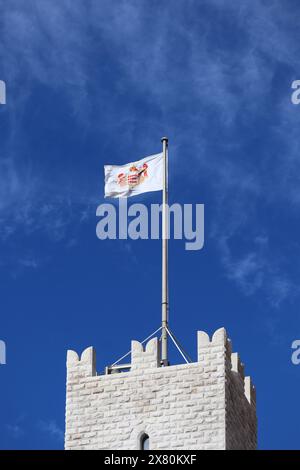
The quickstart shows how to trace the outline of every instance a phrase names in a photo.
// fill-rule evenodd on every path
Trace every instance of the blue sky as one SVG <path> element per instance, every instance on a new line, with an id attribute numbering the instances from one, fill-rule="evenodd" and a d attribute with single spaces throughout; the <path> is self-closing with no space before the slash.
<path id="1" fill-rule="evenodd" d="M 195 359 L 197 329 L 211 333 L 225 325 L 235 351 L 239 352 L 257 388 L 260 449 L 299 448 L 299 368 L 291 363 L 291 343 L 299 338 L 300 272 L 299 256 L 300 160 L 299 146 L 300 108 L 291 104 L 291 82 L 300 78 L 299 49 L 300 6 L 298 1 L 171 0 L 86 0 L 0 0 L 0 78 L 7 84 L 7 104 L 0 107 L 0 265 L 1 319 L 0 338 L 7 343 L 7 364 L 0 367 L 0 449 L 59 449 L 63 447 L 66 349 L 81 351 L 90 344 L 96 347 L 98 372 L 129 349 L 131 339 L 143 339 L 160 324 L 160 241 L 101 241 L 96 238 L 96 207 L 103 202 L 103 163 L 122 164 L 161 151 L 160 137 L 169 135 L 170 202 L 205 204 L 205 248 L 198 252 L 184 251 L 184 241 L 170 241 L 170 306 L 171 328 Z M 160 203 L 161 193 L 148 193 L 128 202 Z M 173 363 L 181 359 L 172 351 Z"/>

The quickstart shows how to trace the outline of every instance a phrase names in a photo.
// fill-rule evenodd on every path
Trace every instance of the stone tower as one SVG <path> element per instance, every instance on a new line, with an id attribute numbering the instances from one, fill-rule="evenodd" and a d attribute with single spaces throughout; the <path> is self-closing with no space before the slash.
<path id="1" fill-rule="evenodd" d="M 198 331 L 198 361 L 193 363 L 160 367 L 159 343 L 157 338 L 150 340 L 144 349 L 141 343 L 132 340 L 130 371 L 112 374 L 96 375 L 95 350 L 91 347 L 83 352 L 80 359 L 75 351 L 67 351 L 67 388 L 65 449 L 92 449 L 123 450 L 142 449 L 146 440 L 150 450 L 255 449 L 257 441 L 257 431 L 255 390 L 249 377 L 244 377 L 244 368 L 237 353 L 231 352 L 231 342 L 227 338 L 225 329 L 221 328 L 215 332 L 211 340 L 205 332 Z"/>

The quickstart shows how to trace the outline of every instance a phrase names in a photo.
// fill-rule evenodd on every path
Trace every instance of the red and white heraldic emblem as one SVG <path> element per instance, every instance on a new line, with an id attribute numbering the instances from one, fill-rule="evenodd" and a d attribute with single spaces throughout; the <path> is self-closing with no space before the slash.
<path id="1" fill-rule="evenodd" d="M 139 167 L 135 165 L 132 165 L 127 173 L 121 173 L 117 175 L 117 182 L 120 187 L 124 187 L 128 186 L 130 189 L 139 185 L 148 178 L 148 167 L 147 163 L 144 163 L 143 165 Z"/>

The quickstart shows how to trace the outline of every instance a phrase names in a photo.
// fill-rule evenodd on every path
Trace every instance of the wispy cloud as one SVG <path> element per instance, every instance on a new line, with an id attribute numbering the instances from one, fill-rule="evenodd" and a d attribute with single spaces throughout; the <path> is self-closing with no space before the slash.
<path id="1" fill-rule="evenodd" d="M 86 134 L 101 126 L 111 135 L 118 134 L 120 142 L 134 144 L 138 127 L 144 137 L 136 143 L 136 153 L 153 147 L 153 136 L 167 129 L 174 141 L 170 162 L 174 176 L 186 169 L 186 160 L 194 167 L 195 171 L 183 174 L 194 184 L 210 186 L 214 194 L 213 237 L 220 251 L 222 265 L 227 276 L 249 294 L 262 290 L 275 304 L 288 298 L 295 281 L 279 257 L 272 257 L 266 243 L 263 251 L 254 240 L 258 235 L 253 231 L 252 246 L 247 246 L 247 235 L 255 225 L 271 239 L 270 229 L 257 218 L 258 207 L 274 207 L 284 200 L 289 206 L 299 207 L 299 138 L 300 113 L 290 103 L 290 80 L 296 78 L 298 63 L 298 43 L 293 32 L 297 32 L 299 9 L 285 8 L 284 4 L 258 0 L 237 3 L 221 0 L 174 2 L 170 21 L 170 3 L 159 2 L 159 15 L 154 2 L 132 0 L 79 2 L 51 0 L 19 2 L 12 0 L 3 6 L 0 54 L 9 87 L 15 90 L 13 101 L 19 105 L 9 108 L 9 128 L 0 159 L 0 239 L 6 243 L 21 231 L 26 237 L 40 231 L 54 242 L 66 241 L 69 247 L 76 245 L 76 237 L 67 235 L 73 222 L 85 223 L 89 214 L 94 216 L 97 200 L 95 188 L 82 185 L 77 173 L 74 186 L 65 185 L 66 175 L 61 175 L 58 182 L 46 176 L 27 156 L 29 149 L 23 129 L 23 113 L 37 84 L 68 102 L 74 120 Z M 127 102 L 123 109 L 122 102 L 127 93 L 142 103 L 142 109 L 148 109 L 150 101 L 152 112 L 140 114 Z M 237 239 L 246 248 L 239 254 L 233 253 L 232 244 Z M 95 77 L 91 71 L 91 63 L 95 63 Z M 274 143 L 271 153 L 269 143 Z M 18 142 L 24 143 L 21 150 Z"/>
<path id="2" fill-rule="evenodd" d="M 242 291 L 246 296 L 262 294 L 260 298 L 264 298 L 271 306 L 276 308 L 280 306 L 283 301 L 292 300 L 300 294 L 300 288 L 294 281 L 290 275 L 290 271 L 285 265 L 283 257 L 277 258 L 277 255 L 271 250 L 268 239 L 264 234 L 256 236 L 249 237 L 249 246 L 242 249 L 238 253 L 233 244 L 239 235 L 235 234 L 228 237 L 224 236 L 219 238 L 217 242 L 222 263 L 224 267 L 226 277 L 234 282 Z"/>
<path id="3" fill-rule="evenodd" d="M 0 241 L 4 243 L 19 236 L 28 237 L 40 232 L 50 240 L 57 242 L 67 239 L 68 230 L 73 221 L 83 223 L 89 215 L 94 215 L 94 207 L 89 212 L 89 204 L 95 200 L 95 195 L 87 194 L 81 189 L 70 186 L 70 176 L 68 184 L 62 183 L 62 174 L 57 182 L 52 174 L 47 176 L 42 169 L 43 165 L 35 163 L 36 157 L 24 132 L 24 114 L 31 99 L 36 85 L 42 85 L 55 93 L 62 93 L 68 99 L 75 120 L 81 120 L 81 125 L 88 122 L 87 115 L 90 100 L 85 99 L 88 78 L 87 53 L 88 26 L 82 19 L 85 15 L 86 7 L 74 8 L 74 3 L 67 1 L 61 2 L 45 0 L 37 3 L 31 1 L 21 4 L 17 0 L 13 0 L 8 4 L 3 5 L 0 56 L 8 88 L 8 99 L 7 106 L 1 110 L 1 118 L 6 120 L 7 125 L 2 137 L 0 152 Z M 21 257 L 17 263 L 29 266 L 28 262 Z M 85 217 L 78 218 L 78 209 L 85 212 Z M 67 27 L 69 22 L 73 24 L 72 28 Z M 35 155 L 34 160 L 29 154 Z M 40 160 L 45 158 L 42 154 Z"/>
<path id="4" fill-rule="evenodd" d="M 25 427 L 26 416 L 25 414 L 21 414 L 13 422 L 6 425 L 6 429 L 10 436 L 14 439 L 18 439 L 22 437 L 25 433 Z"/>
<path id="5" fill-rule="evenodd" d="M 59 441 L 63 441 L 64 437 L 64 433 L 63 431 L 57 424 L 54 420 L 49 420 L 51 421 L 39 421 L 38 426 L 39 430 L 46 434 L 51 438 Z"/>
<path id="6" fill-rule="evenodd" d="M 24 432 L 23 428 L 18 424 L 10 424 L 6 426 L 8 432 L 14 439 L 18 439 L 23 436 Z"/>
<path id="7" fill-rule="evenodd" d="M 46 436 L 51 439 L 57 441 L 63 441 L 64 437 L 64 432 L 58 425 L 55 420 L 40 420 L 35 424 L 33 423 L 36 428 Z M 7 432 L 11 435 L 12 438 L 17 439 L 21 438 L 21 437 L 30 432 L 30 424 L 25 416 L 26 415 L 22 415 L 13 423 L 7 424 L 6 427 Z"/>

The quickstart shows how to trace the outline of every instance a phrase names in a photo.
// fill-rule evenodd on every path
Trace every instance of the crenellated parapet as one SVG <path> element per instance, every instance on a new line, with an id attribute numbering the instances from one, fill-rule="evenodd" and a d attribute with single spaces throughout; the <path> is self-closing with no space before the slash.
<path id="1" fill-rule="evenodd" d="M 166 366 L 160 366 L 160 343 L 158 338 L 153 338 L 144 345 L 136 340 L 131 342 L 131 361 L 124 371 L 113 370 L 113 373 L 96 375 L 96 355 L 93 347 L 86 348 L 80 356 L 74 351 L 67 351 L 67 394 L 66 417 L 66 438 L 65 445 L 67 449 L 139 449 L 139 437 L 144 433 L 151 434 L 150 441 L 151 449 L 256 449 L 256 406 L 255 389 L 250 378 L 244 376 L 244 366 L 237 352 L 232 353 L 232 345 L 224 328 L 220 328 L 210 337 L 205 331 L 197 331 L 197 362 Z"/>
<path id="2" fill-rule="evenodd" d="M 244 389 L 245 395 L 248 401 L 254 408 L 255 410 L 256 406 L 256 390 L 254 385 L 253 384 L 250 376 L 246 376 L 244 382 Z"/>
<path id="3" fill-rule="evenodd" d="M 87 347 L 82 353 L 80 359 L 76 351 L 70 350 L 67 351 L 67 372 L 71 375 L 75 374 L 77 376 L 85 376 L 87 377 L 96 375 L 96 353 L 94 347 Z"/>
<path id="4" fill-rule="evenodd" d="M 203 373 L 209 373 L 212 368 L 218 366 L 220 372 L 225 373 L 226 368 L 235 378 L 241 382 L 246 397 L 249 403 L 256 404 L 256 398 L 255 388 L 250 377 L 245 377 L 244 370 L 244 366 L 237 352 L 232 353 L 232 346 L 231 341 L 227 336 L 225 328 L 220 328 L 214 332 L 211 339 L 207 333 L 203 331 L 197 331 L 197 354 L 198 361 L 203 367 Z M 156 368 L 160 367 L 160 346 L 158 338 L 153 338 L 144 346 L 139 341 L 133 340 L 131 343 L 131 359 L 130 370 L 135 371 Z M 80 358 L 76 352 L 72 350 L 68 350 L 67 355 L 67 364 L 68 374 L 80 376 L 96 376 L 96 353 L 94 347 L 89 347 L 83 351 Z"/>
<path id="5" fill-rule="evenodd" d="M 160 352 L 159 343 L 157 338 L 153 338 L 147 343 L 145 349 L 139 341 L 133 340 L 131 343 L 131 369 L 132 371 L 141 369 L 156 368 L 160 366 Z"/>
<path id="6" fill-rule="evenodd" d="M 240 382 L 240 386 L 244 391 L 245 396 L 251 405 L 256 403 L 255 394 L 255 388 L 251 381 L 251 377 L 245 377 L 244 369 L 245 367 L 240 358 L 239 354 L 236 352 L 232 352 L 232 345 L 231 341 L 227 336 L 225 328 L 221 328 L 216 330 L 211 339 L 207 333 L 203 331 L 198 331 L 198 362 L 204 365 L 204 367 L 215 365 L 218 361 L 220 370 L 225 370 L 238 382 Z"/>

